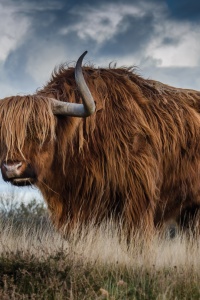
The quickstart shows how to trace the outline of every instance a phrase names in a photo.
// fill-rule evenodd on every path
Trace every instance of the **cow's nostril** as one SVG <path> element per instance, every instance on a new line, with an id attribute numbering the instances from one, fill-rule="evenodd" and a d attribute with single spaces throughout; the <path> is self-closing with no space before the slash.
<path id="1" fill-rule="evenodd" d="M 3 168 L 7 169 L 6 166 L 7 165 L 3 162 L 1 166 Z"/>
<path id="2" fill-rule="evenodd" d="M 22 162 L 20 162 L 16 164 L 16 168 L 19 169 L 21 168 L 22 164 Z"/>

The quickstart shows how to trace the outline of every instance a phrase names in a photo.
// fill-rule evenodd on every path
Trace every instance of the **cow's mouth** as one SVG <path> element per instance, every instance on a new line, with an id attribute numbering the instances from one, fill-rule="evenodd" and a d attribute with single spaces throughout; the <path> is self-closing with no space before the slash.
<path id="1" fill-rule="evenodd" d="M 2 162 L 1 167 L 2 177 L 4 181 L 9 182 L 13 185 L 18 186 L 28 186 L 33 185 L 36 181 L 36 177 L 37 179 L 36 173 L 31 165 L 26 163 L 25 161 L 16 161 L 8 160 Z"/>
<path id="2" fill-rule="evenodd" d="M 30 178 L 32 177 L 28 178 L 30 177 L 23 178 L 17 177 L 19 178 L 11 178 L 8 180 L 12 185 L 17 186 L 29 186 L 34 184 L 36 180 L 35 178 Z"/>

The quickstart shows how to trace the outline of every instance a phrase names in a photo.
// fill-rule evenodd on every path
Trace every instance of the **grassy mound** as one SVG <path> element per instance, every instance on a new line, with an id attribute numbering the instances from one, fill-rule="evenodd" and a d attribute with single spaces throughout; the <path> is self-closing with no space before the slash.
<path id="1" fill-rule="evenodd" d="M 111 223 L 103 224 L 99 227 L 92 226 L 85 228 L 76 228 L 66 239 L 56 232 L 48 219 L 46 208 L 34 201 L 27 206 L 23 204 L 10 211 L 5 205 L 1 205 L 0 220 L 0 299 L 72 299 L 108 299 L 112 300 L 139 299 L 200 299 L 200 287 L 199 283 L 200 277 L 199 239 L 181 234 L 172 239 L 155 236 L 150 243 L 146 243 L 139 235 L 135 235 L 128 246 L 125 236 L 119 236 L 118 228 Z"/>

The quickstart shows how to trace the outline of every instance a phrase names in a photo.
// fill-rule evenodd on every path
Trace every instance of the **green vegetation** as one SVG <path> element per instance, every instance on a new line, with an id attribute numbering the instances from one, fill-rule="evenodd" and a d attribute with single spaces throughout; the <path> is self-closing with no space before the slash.
<path id="1" fill-rule="evenodd" d="M 48 218 L 46 208 L 40 203 L 33 201 L 28 204 L 12 205 L 5 199 L 0 202 L 0 299 L 4 300 L 11 299 L 50 299 L 54 300 L 69 299 L 108 299 L 112 300 L 139 299 L 189 299 L 200 299 L 200 276 L 199 239 L 189 238 L 179 234 L 172 240 L 157 236 L 147 245 L 137 236 L 127 245 L 125 236 L 119 237 L 118 230 L 111 224 L 103 224 L 99 227 L 84 228 L 80 231 L 78 227 L 65 239 L 53 228 Z"/>

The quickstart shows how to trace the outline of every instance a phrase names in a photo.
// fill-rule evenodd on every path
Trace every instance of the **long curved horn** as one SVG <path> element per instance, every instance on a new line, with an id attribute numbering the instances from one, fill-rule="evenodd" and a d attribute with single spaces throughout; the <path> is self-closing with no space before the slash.
<path id="1" fill-rule="evenodd" d="M 80 117 L 87 117 L 94 113 L 95 111 L 95 104 L 94 100 L 86 83 L 83 76 L 82 69 L 82 62 L 84 57 L 87 53 L 87 51 L 85 51 L 79 58 L 76 64 L 75 71 L 75 80 L 79 91 L 81 95 L 83 100 L 83 104 L 64 102 L 54 99 L 50 98 L 51 103 L 52 101 L 53 107 L 53 113 L 56 115 L 62 115 Z"/>

